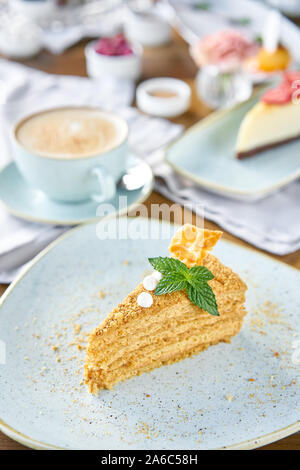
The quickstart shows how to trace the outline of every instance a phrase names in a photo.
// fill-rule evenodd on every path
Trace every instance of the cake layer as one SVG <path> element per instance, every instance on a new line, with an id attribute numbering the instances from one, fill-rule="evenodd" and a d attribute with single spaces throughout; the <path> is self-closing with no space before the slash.
<path id="1" fill-rule="evenodd" d="M 247 288 L 244 282 L 240 279 L 238 275 L 229 268 L 221 263 L 215 256 L 208 254 L 203 261 L 203 266 L 207 267 L 212 272 L 215 278 L 208 283 L 212 288 L 216 297 L 219 309 L 220 307 L 218 301 L 225 295 L 233 301 L 240 292 L 245 292 Z M 135 290 L 130 294 L 114 309 L 94 332 L 97 335 L 107 335 L 107 333 L 118 329 L 126 324 L 129 320 L 134 319 L 138 321 L 145 316 L 145 309 L 139 306 L 136 300 L 137 291 Z M 183 301 L 190 303 L 184 291 L 180 291 L 160 296 L 154 296 L 154 302 L 151 308 L 151 316 L 156 316 L 162 309 L 167 308 L 172 304 L 176 304 L 180 307 Z M 204 315 L 213 322 L 213 317 L 208 313 L 200 310 L 201 315 Z M 199 313 L 199 307 L 191 306 L 195 312 Z"/>
<path id="2" fill-rule="evenodd" d="M 155 336 L 151 336 L 142 347 L 133 335 L 132 348 L 119 348 L 117 356 L 108 357 L 108 362 L 105 361 L 92 365 L 104 374 L 109 374 L 128 362 L 136 368 L 139 369 L 139 361 L 148 361 L 154 358 L 160 359 L 158 356 L 164 352 L 175 353 L 178 349 L 186 347 L 189 343 L 198 344 L 218 341 L 224 336 L 232 336 L 239 330 L 245 311 L 242 315 L 235 320 L 229 319 L 218 322 L 213 329 L 209 326 L 200 328 L 193 324 L 184 329 L 174 327 L 172 330 L 165 330 L 162 328 Z"/>
<path id="3" fill-rule="evenodd" d="M 93 361 L 91 361 L 95 366 L 105 368 L 111 363 L 119 357 L 123 355 L 123 350 L 129 351 L 135 349 L 134 345 L 137 344 L 140 349 L 148 344 L 150 337 L 152 344 L 156 335 L 163 334 L 165 338 L 169 338 L 172 334 L 174 328 L 178 335 L 192 328 L 200 335 L 205 335 L 207 330 L 212 330 L 214 324 L 220 324 L 220 318 L 207 314 L 195 306 L 195 310 L 187 298 L 185 303 L 179 305 L 175 303 L 172 311 L 170 307 L 161 311 L 158 315 L 152 318 L 144 318 L 137 321 L 133 320 L 125 325 L 121 331 L 113 332 L 104 336 L 97 336 L 97 329 L 95 333 L 96 337 L 93 340 L 93 346 L 91 345 L 89 351 L 92 355 Z M 245 296 L 243 291 L 234 303 L 228 299 L 221 311 L 220 315 L 223 321 L 243 318 L 246 312 L 243 306 Z M 135 291 L 136 295 L 143 289 L 140 285 Z M 98 354 L 93 354 L 96 350 Z"/>
<path id="4" fill-rule="evenodd" d="M 238 157 L 242 158 L 278 145 L 281 145 L 296 139 L 300 137 L 300 108 L 299 104 L 289 103 L 277 105 L 259 102 L 247 113 L 241 124 L 237 140 L 236 151 Z"/>
<path id="5" fill-rule="evenodd" d="M 91 393 L 96 393 L 101 389 L 105 388 L 110 389 L 117 383 L 130 378 L 136 375 L 140 375 L 144 372 L 149 372 L 154 369 L 165 365 L 169 365 L 195 355 L 213 345 L 215 345 L 221 342 L 230 342 L 232 336 L 238 333 L 242 325 L 242 321 L 240 321 L 231 326 L 231 331 L 229 335 L 224 335 L 224 331 L 220 338 L 210 341 L 206 343 L 202 342 L 195 343 L 192 339 L 184 343 L 184 347 L 180 348 L 180 344 L 176 344 L 172 352 L 167 352 L 163 353 L 159 350 L 160 357 L 152 360 L 150 358 L 146 358 L 145 362 L 137 367 L 124 366 L 114 370 L 107 374 L 100 369 L 90 369 L 86 364 L 85 371 L 86 382 Z M 189 348 L 188 342 L 191 343 Z"/>

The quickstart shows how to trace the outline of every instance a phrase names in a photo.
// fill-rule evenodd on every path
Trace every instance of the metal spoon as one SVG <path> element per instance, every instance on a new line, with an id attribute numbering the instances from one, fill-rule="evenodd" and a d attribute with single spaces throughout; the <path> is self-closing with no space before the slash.
<path id="1" fill-rule="evenodd" d="M 140 162 L 135 166 L 128 169 L 127 172 L 122 175 L 117 184 L 117 187 L 131 191 L 139 189 L 144 186 L 146 182 L 150 180 L 152 175 L 149 167 L 145 162 Z"/>

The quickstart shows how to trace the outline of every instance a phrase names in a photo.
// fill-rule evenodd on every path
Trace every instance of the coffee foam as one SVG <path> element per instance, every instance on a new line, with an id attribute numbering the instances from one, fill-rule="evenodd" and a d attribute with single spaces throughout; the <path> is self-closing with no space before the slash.
<path id="1" fill-rule="evenodd" d="M 17 129 L 16 134 L 17 139 L 27 150 L 39 155 L 60 158 L 78 158 L 87 157 L 107 152 L 122 143 L 127 133 L 127 128 L 120 119 L 113 115 L 97 110 L 85 108 L 65 108 L 42 112 L 33 116 L 22 122 Z"/>

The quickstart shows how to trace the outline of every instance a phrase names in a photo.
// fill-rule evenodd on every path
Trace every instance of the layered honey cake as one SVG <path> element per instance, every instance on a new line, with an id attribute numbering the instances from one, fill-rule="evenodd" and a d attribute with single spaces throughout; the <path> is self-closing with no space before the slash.
<path id="1" fill-rule="evenodd" d="M 171 257 L 149 258 L 150 264 L 156 269 L 124 299 L 90 335 L 85 366 L 85 381 L 91 393 L 96 393 L 103 388 L 110 389 L 117 383 L 153 369 L 182 360 L 220 342 L 230 342 L 231 337 L 237 334 L 241 328 L 246 311 L 244 306 L 246 286 L 239 276 L 209 253 L 223 232 L 205 230 L 186 224 L 178 230 L 171 242 L 169 249 Z"/>

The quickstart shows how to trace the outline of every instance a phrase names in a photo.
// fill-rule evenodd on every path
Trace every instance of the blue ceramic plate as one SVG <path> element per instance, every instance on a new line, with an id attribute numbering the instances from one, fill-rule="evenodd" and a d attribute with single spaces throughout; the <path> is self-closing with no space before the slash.
<path id="1" fill-rule="evenodd" d="M 85 334 L 102 321 L 113 307 L 140 281 L 150 266 L 146 257 L 166 255 L 169 238 L 175 230 L 174 226 L 140 219 L 142 240 L 117 239 L 100 241 L 96 235 L 97 224 L 84 225 L 68 233 L 53 244 L 34 260 L 30 267 L 14 284 L 3 297 L 0 312 L 0 344 L 6 344 L 6 364 L 0 364 L 0 429 L 9 436 L 33 448 L 94 449 L 213 449 L 225 447 L 244 448 L 256 447 L 283 437 L 300 429 L 299 390 L 299 366 L 294 365 L 292 359 L 292 342 L 299 337 L 299 313 L 300 309 L 299 288 L 300 275 L 298 271 L 268 257 L 225 241 L 220 241 L 214 252 L 222 261 L 237 271 L 248 284 L 247 306 L 248 312 L 242 330 L 230 343 L 214 346 L 194 357 L 118 384 L 113 391 L 102 391 L 98 397 L 91 396 L 83 383 L 84 352 L 77 348 L 86 338 Z M 109 231 L 111 235 L 127 224 L 133 234 L 137 219 L 121 219 L 121 226 L 111 219 L 102 233 Z M 151 229 L 152 233 L 165 232 L 163 239 L 146 239 Z"/>
<path id="2" fill-rule="evenodd" d="M 300 141 L 295 141 L 280 147 L 269 150 L 243 160 L 238 160 L 235 156 L 235 147 L 240 123 L 247 112 L 259 100 L 260 92 L 250 100 L 230 110 L 216 112 L 196 124 L 174 143 L 170 145 L 165 154 L 166 160 L 177 172 L 190 179 L 209 190 L 230 197 L 248 200 L 253 200 L 261 198 L 282 187 L 300 176 Z"/>
<path id="3" fill-rule="evenodd" d="M 19 172 L 15 163 L 9 163 L 0 173 L 0 200 L 7 210 L 18 217 L 35 222 L 62 225 L 74 225 L 98 219 L 96 215 L 99 204 L 91 199 L 81 203 L 69 203 L 57 202 L 46 197 L 42 192 L 32 188 L 24 179 Z M 153 186 L 153 176 L 152 171 L 148 164 L 141 160 L 136 156 L 130 155 L 128 162 L 129 167 L 141 166 L 142 175 L 144 179 L 144 184 L 137 190 L 129 191 L 123 188 L 118 188 L 114 198 L 108 200 L 106 208 L 107 212 L 115 212 L 120 213 L 124 212 L 133 206 L 143 202 L 151 193 Z"/>

